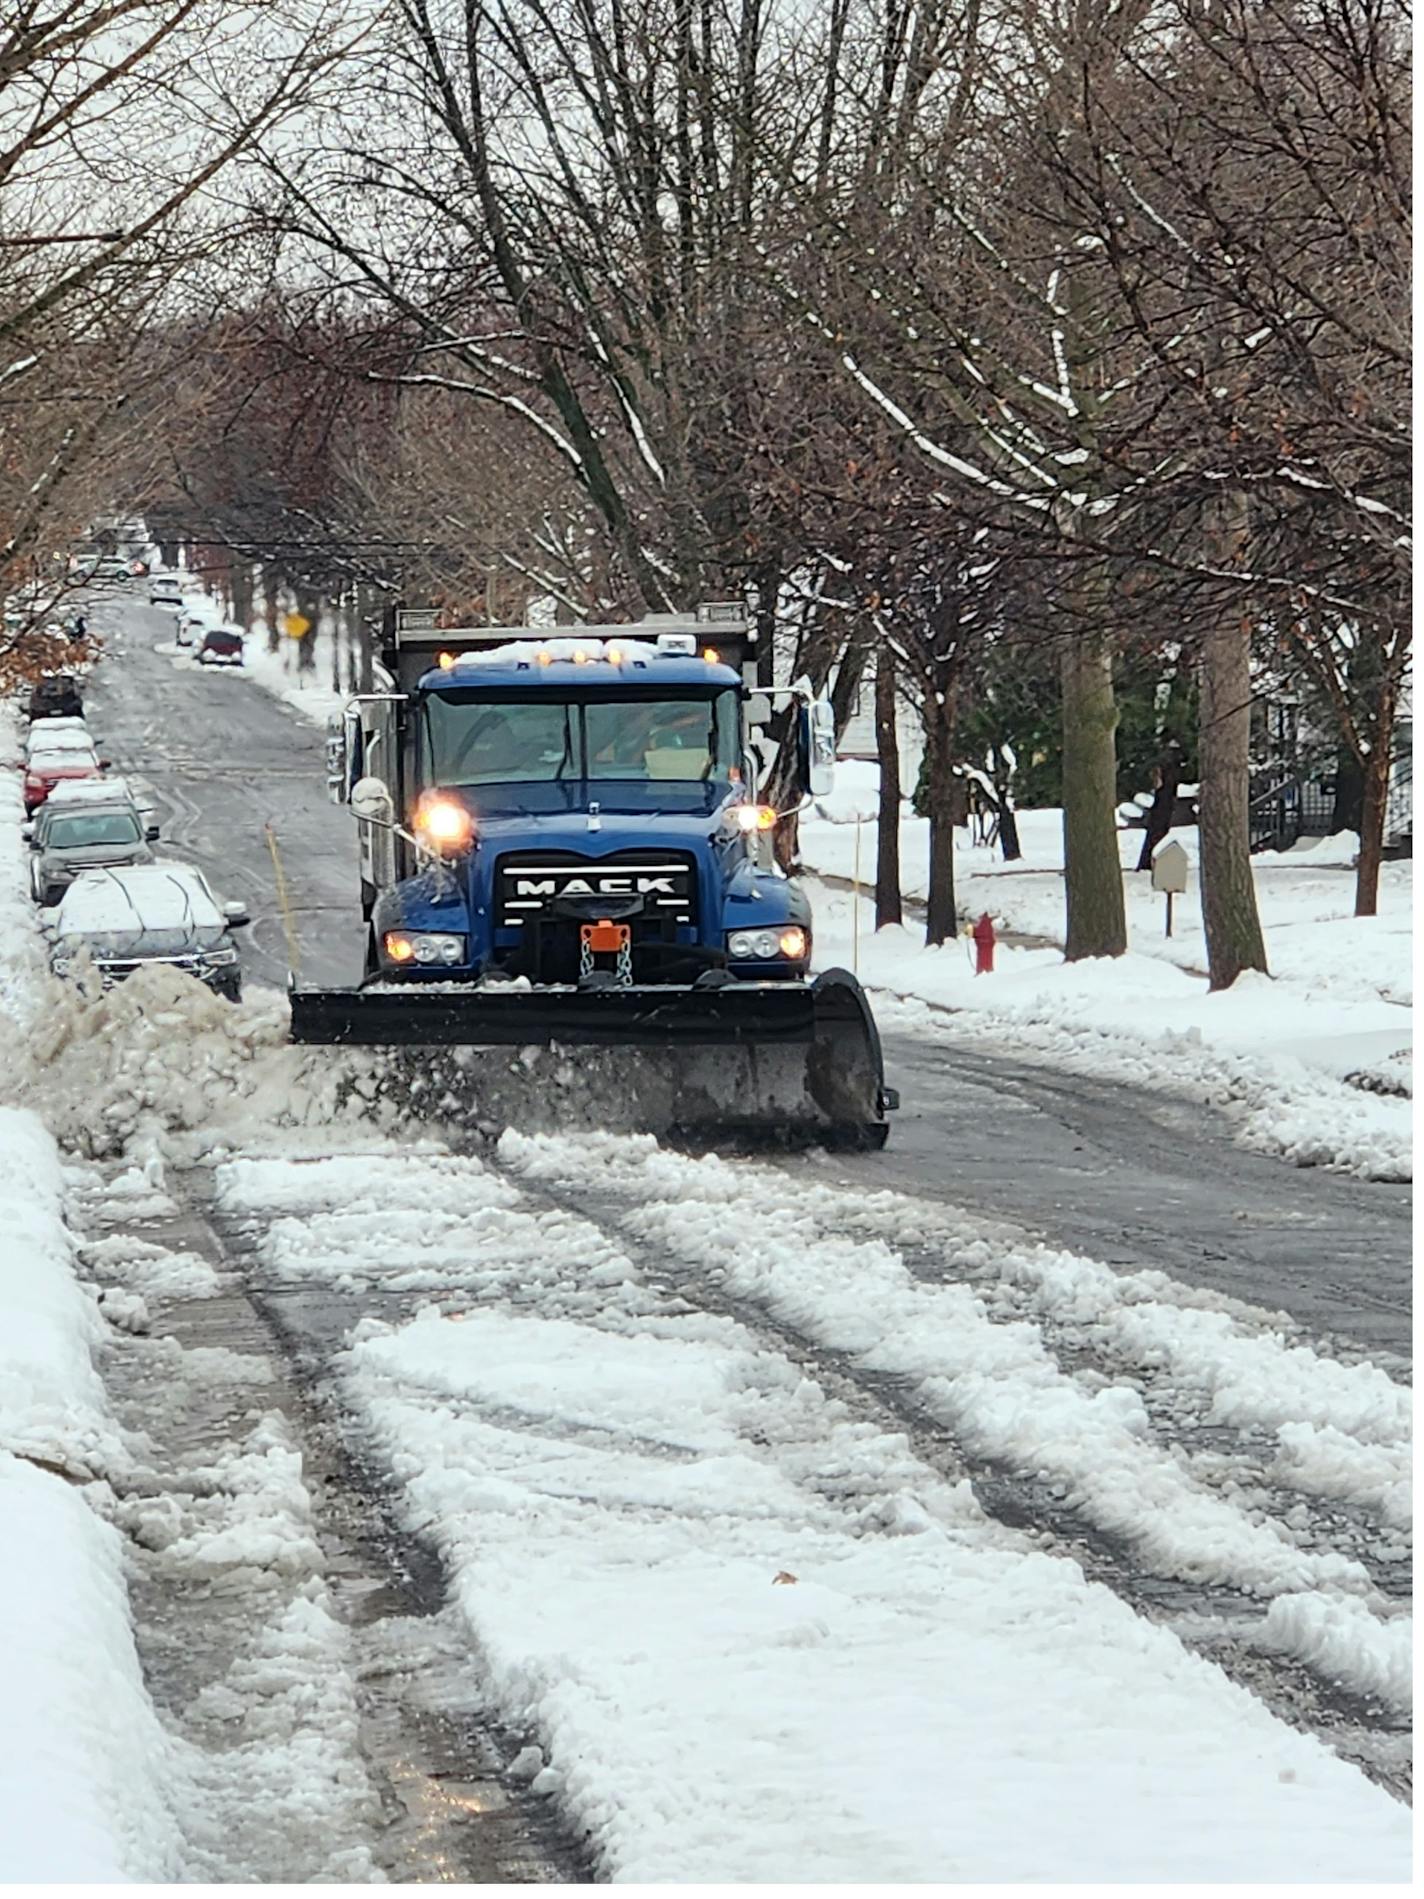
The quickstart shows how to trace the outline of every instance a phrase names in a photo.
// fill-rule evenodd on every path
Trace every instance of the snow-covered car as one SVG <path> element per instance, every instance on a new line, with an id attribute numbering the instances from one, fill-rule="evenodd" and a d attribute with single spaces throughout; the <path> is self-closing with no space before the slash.
<path id="1" fill-rule="evenodd" d="M 76 877 L 57 908 L 43 912 L 53 974 L 64 977 L 86 954 L 107 988 L 140 967 L 160 963 L 185 970 L 234 1002 L 241 998 L 240 955 L 229 931 L 249 919 L 241 903 L 220 904 L 199 870 L 181 863 L 160 861 L 126 868 L 85 870 Z"/>
<path id="2" fill-rule="evenodd" d="M 205 632 L 196 656 L 198 663 L 203 664 L 243 665 L 244 637 L 240 629 L 226 626 L 211 627 Z"/>
<path id="3" fill-rule="evenodd" d="M 30 726 L 25 739 L 25 753 L 27 760 L 42 752 L 72 752 L 93 751 L 95 747 L 94 737 L 82 717 L 62 717 L 37 721 Z"/>
<path id="4" fill-rule="evenodd" d="M 177 608 L 181 608 L 183 598 L 181 581 L 178 575 L 167 573 L 150 574 L 148 581 L 148 604 Z"/>
<path id="5" fill-rule="evenodd" d="M 158 809 L 155 792 L 144 780 L 111 774 L 96 777 L 64 781 L 55 785 L 42 809 L 95 803 L 99 804 L 128 801 L 134 805 L 149 835 L 156 838 Z"/>
<path id="6" fill-rule="evenodd" d="M 145 826 L 133 801 L 126 796 L 103 803 L 96 801 L 56 806 L 47 801 L 31 825 L 31 895 L 44 907 L 57 906 L 72 883 L 83 872 L 92 868 L 153 863 L 154 854 L 150 846 L 158 834 L 157 826 Z"/>
<path id="7" fill-rule="evenodd" d="M 108 769 L 109 761 L 97 759 L 92 751 L 54 751 L 46 750 L 33 755 L 26 764 L 23 781 L 23 801 L 26 815 L 31 817 L 58 783 L 73 779 L 97 780 Z"/>
<path id="8" fill-rule="evenodd" d="M 192 647 L 213 625 L 211 614 L 191 607 L 180 611 L 175 636 L 176 645 L 187 647 Z"/>

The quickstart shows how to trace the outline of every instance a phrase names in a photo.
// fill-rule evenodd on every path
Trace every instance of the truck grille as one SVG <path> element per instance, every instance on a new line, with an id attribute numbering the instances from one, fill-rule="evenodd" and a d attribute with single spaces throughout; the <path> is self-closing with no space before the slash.
<path id="1" fill-rule="evenodd" d="M 500 858 L 496 867 L 494 901 L 499 928 L 518 927 L 547 916 L 560 899 L 606 896 L 612 899 L 644 898 L 644 915 L 676 925 L 693 925 L 697 919 L 697 881 L 695 860 L 677 853 L 648 851 L 622 853 L 613 858 L 584 858 L 571 853 L 519 853 Z"/>

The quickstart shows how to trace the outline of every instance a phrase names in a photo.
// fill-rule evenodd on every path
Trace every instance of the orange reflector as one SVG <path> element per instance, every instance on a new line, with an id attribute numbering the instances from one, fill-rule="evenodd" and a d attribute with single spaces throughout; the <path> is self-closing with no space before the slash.
<path id="1" fill-rule="evenodd" d="M 735 807 L 737 824 L 742 831 L 746 833 L 771 830 L 775 827 L 778 815 L 774 807 L 762 804 L 744 804 Z"/>
<path id="2" fill-rule="evenodd" d="M 384 938 L 386 953 L 393 961 L 402 962 L 409 960 L 414 956 L 414 946 L 407 937 L 389 933 Z"/>
<path id="3" fill-rule="evenodd" d="M 588 948 L 597 953 L 616 952 L 628 944 L 631 937 L 630 925 L 616 924 L 609 920 L 601 920 L 594 923 L 581 926 L 581 940 Z"/>
<path id="4" fill-rule="evenodd" d="M 805 932 L 796 926 L 783 931 L 779 937 L 779 946 L 782 954 L 791 960 L 798 960 L 806 954 L 807 945 Z"/>
<path id="5" fill-rule="evenodd" d="M 442 651 L 438 657 L 438 664 L 442 670 L 451 670 L 455 663 L 455 656 L 452 652 Z"/>
<path id="6" fill-rule="evenodd" d="M 705 662 L 713 664 L 719 663 L 720 656 L 717 650 L 711 647 L 708 647 L 703 650 L 702 656 Z"/>

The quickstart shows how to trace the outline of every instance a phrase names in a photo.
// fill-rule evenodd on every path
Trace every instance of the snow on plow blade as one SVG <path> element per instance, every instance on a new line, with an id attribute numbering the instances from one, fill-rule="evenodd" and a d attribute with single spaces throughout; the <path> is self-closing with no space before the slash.
<path id="1" fill-rule="evenodd" d="M 849 972 L 830 969 L 810 984 L 731 982 L 718 987 L 631 986 L 582 989 L 499 989 L 390 985 L 344 990 L 291 990 L 291 1035 L 295 1042 L 379 1049 L 414 1098 L 427 1097 L 446 1112 L 457 1105 L 482 1123 L 548 1131 L 584 1126 L 697 1139 L 748 1138 L 758 1143 L 825 1141 L 880 1146 L 886 1138 L 885 1112 L 895 1098 L 885 1087 L 879 1036 L 861 987 Z"/>

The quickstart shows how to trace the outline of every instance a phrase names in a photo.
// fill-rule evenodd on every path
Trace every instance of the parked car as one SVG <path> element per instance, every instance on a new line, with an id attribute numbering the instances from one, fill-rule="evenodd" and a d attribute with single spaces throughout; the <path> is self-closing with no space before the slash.
<path id="1" fill-rule="evenodd" d="M 97 801 L 55 805 L 47 801 L 31 824 L 31 892 L 36 902 L 47 907 L 58 904 L 79 873 L 96 867 L 153 863 L 154 854 L 150 846 L 159 833 L 156 825 L 145 827 L 133 800 L 125 796 L 103 803 Z"/>
<path id="2" fill-rule="evenodd" d="M 148 595 L 149 604 L 171 607 L 182 607 L 182 588 L 180 579 L 176 574 L 156 573 L 149 576 Z"/>
<path id="3" fill-rule="evenodd" d="M 156 837 L 158 807 L 153 789 L 145 781 L 110 773 L 99 777 L 64 781 L 55 785 L 42 808 L 46 811 L 59 807 L 95 803 L 132 802 L 146 828 Z"/>
<path id="4" fill-rule="evenodd" d="M 240 630 L 230 627 L 211 627 L 205 633 L 196 656 L 198 663 L 207 664 L 243 665 L 244 638 Z"/>
<path id="5" fill-rule="evenodd" d="M 133 576 L 130 563 L 117 555 L 101 557 L 93 571 L 93 579 L 98 582 L 128 582 Z"/>
<path id="6" fill-rule="evenodd" d="M 82 719 L 67 718 L 38 721 L 30 726 L 26 736 L 25 752 L 27 760 L 41 752 L 72 752 L 92 751 L 96 748 L 93 736 Z"/>
<path id="7" fill-rule="evenodd" d="M 24 743 L 27 757 L 37 750 L 73 748 L 77 745 L 92 744 L 92 736 L 82 715 L 62 715 L 33 722 L 27 730 Z"/>
<path id="8" fill-rule="evenodd" d="M 43 676 L 32 689 L 28 707 L 28 716 L 32 720 L 60 717 L 82 717 L 82 697 L 77 679 L 73 674 L 65 673 Z"/>
<path id="9" fill-rule="evenodd" d="M 180 612 L 175 638 L 176 644 L 187 647 L 193 646 L 209 629 L 212 624 L 211 617 L 203 612 L 191 608 Z"/>
<path id="10" fill-rule="evenodd" d="M 92 751 L 76 752 L 42 751 L 32 756 L 26 765 L 22 793 L 26 816 L 32 816 L 56 785 L 67 780 L 80 779 L 97 780 L 109 767 L 109 760 L 99 760 Z"/>
<path id="11" fill-rule="evenodd" d="M 86 951 L 106 988 L 143 966 L 160 963 L 186 970 L 234 1002 L 241 998 L 240 955 L 229 931 L 249 919 L 242 903 L 220 904 L 201 873 L 189 865 L 161 861 L 127 868 L 86 870 L 76 877 L 58 907 L 42 917 L 50 943 L 50 967 L 57 976 L 67 976 Z"/>

